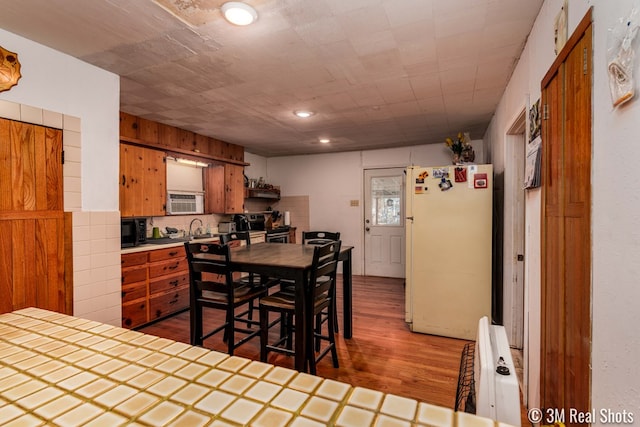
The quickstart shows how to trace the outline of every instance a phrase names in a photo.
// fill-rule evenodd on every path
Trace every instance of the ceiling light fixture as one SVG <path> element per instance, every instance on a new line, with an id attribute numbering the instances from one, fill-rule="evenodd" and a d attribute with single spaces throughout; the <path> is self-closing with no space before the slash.
<path id="1" fill-rule="evenodd" d="M 307 118 L 313 116 L 315 113 L 311 111 L 301 110 L 297 110 L 299 111 L 294 111 L 294 114 L 298 117 L 303 118 Z"/>
<path id="2" fill-rule="evenodd" d="M 221 11 L 226 19 L 233 24 L 243 26 L 253 23 L 258 17 L 256 10 L 252 7 L 242 2 L 226 2 L 221 7 Z"/>
<path id="3" fill-rule="evenodd" d="M 326 138 L 322 138 L 318 140 L 320 141 L 318 142 L 325 144 L 330 142 L 330 139 Z"/>

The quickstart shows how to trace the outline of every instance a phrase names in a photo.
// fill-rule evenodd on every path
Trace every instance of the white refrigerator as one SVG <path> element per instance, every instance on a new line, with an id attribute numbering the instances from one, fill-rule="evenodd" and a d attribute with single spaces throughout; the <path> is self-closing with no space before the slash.
<path id="1" fill-rule="evenodd" d="M 470 340 L 475 340 L 479 319 L 485 316 L 491 318 L 492 284 L 492 194 L 493 174 L 492 165 L 453 165 L 440 167 L 422 167 L 414 166 L 407 168 L 406 201 L 406 320 L 412 331 Z"/>

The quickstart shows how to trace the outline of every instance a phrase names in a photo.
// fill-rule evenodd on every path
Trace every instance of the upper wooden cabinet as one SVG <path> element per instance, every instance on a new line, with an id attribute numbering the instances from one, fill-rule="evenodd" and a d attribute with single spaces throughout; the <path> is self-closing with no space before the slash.
<path id="1" fill-rule="evenodd" d="M 166 201 L 166 172 L 165 153 L 161 151 L 127 144 L 120 144 L 120 209 L 122 217 L 145 216 L 164 216 Z"/>
<path id="2" fill-rule="evenodd" d="M 120 208 L 122 217 L 139 216 L 165 216 L 166 194 L 166 155 L 206 161 L 215 165 L 208 168 L 205 174 L 205 213 L 242 213 L 244 206 L 244 166 L 248 165 L 244 160 L 244 147 L 201 135 L 185 130 L 148 120 L 122 112 L 120 112 L 120 136 L 121 140 L 120 167 Z"/>
<path id="3" fill-rule="evenodd" d="M 224 214 L 241 213 L 244 211 L 244 178 L 243 174 L 244 170 L 243 166 L 228 164 L 211 166 L 205 170 L 205 212 Z"/>
<path id="4" fill-rule="evenodd" d="M 215 160 L 244 165 L 244 147 L 205 136 L 186 130 L 148 120 L 122 112 L 120 112 L 120 132 L 121 140 L 141 145 L 154 146 L 161 150 L 172 151 L 176 153 L 187 154 Z"/>

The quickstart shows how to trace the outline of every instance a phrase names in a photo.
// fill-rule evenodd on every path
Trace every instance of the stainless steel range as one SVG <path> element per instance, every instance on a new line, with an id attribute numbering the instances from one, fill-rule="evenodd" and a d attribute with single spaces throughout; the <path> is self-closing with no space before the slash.
<path id="1" fill-rule="evenodd" d="M 266 241 L 274 243 L 289 243 L 289 238 L 290 226 L 282 226 L 277 228 L 271 229 L 266 231 Z"/>

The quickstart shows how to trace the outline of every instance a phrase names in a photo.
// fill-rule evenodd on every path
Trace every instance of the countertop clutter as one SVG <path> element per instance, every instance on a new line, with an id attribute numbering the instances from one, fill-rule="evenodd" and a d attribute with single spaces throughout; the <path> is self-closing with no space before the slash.
<path id="1" fill-rule="evenodd" d="M 282 426 L 427 426 L 499 426 L 494 421 L 370 389 L 363 388 L 263 363 L 92 321 L 35 308 L 28 308 L 0 315 L 0 425 L 110 426 L 134 425 L 169 426 L 249 425 L 257 427 Z"/>

